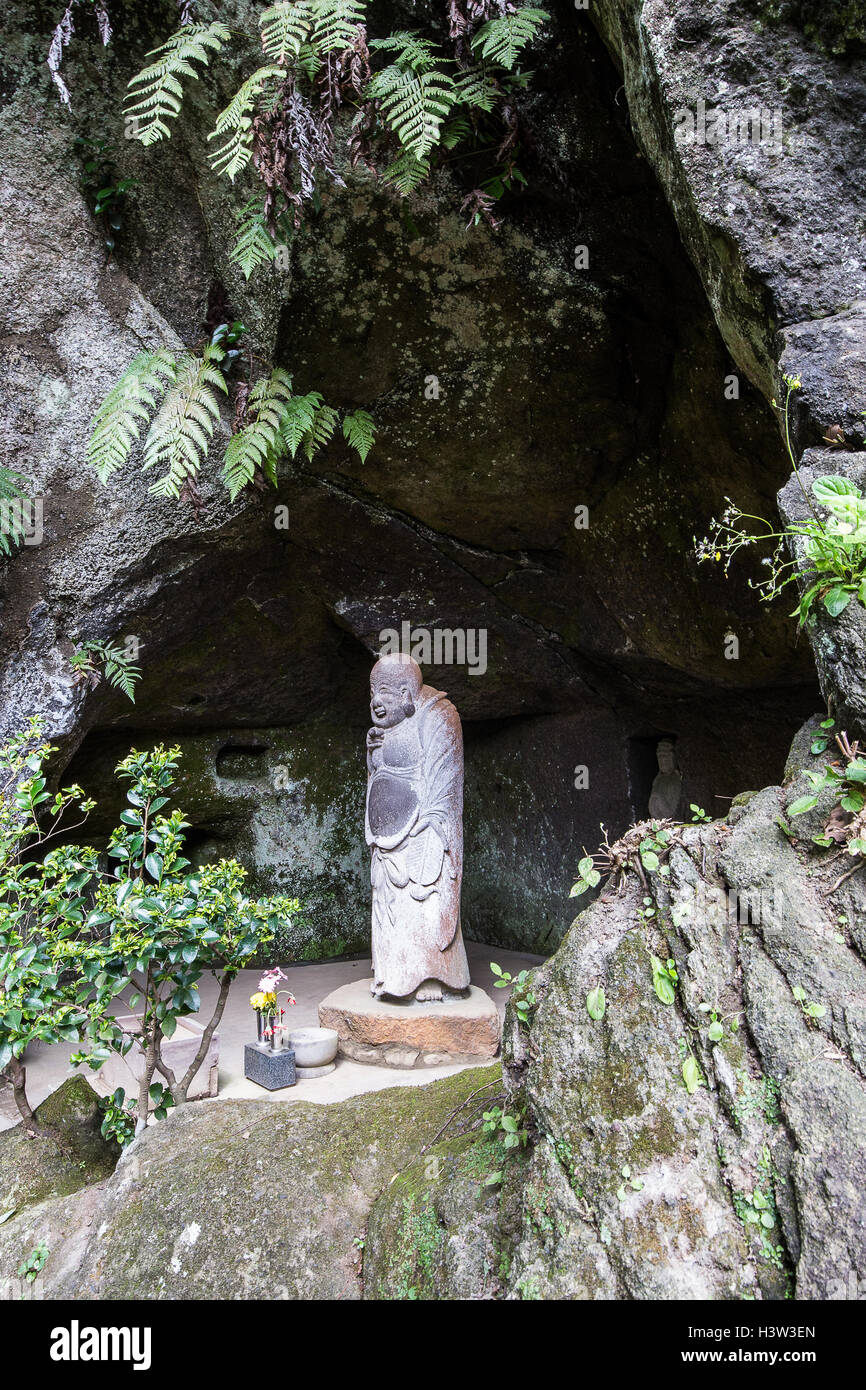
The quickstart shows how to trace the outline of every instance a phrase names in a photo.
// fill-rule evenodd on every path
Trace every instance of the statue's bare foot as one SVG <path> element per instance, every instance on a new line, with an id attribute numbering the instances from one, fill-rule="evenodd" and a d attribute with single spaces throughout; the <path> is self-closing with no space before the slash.
<path id="1" fill-rule="evenodd" d="M 371 986 L 371 993 L 373 997 L 378 998 L 382 996 L 384 992 L 384 985 L 380 982 L 374 980 Z"/>
<path id="2" fill-rule="evenodd" d="M 442 1002 L 444 995 L 443 985 L 433 980 L 427 980 L 416 989 L 414 998 L 418 1002 Z"/>

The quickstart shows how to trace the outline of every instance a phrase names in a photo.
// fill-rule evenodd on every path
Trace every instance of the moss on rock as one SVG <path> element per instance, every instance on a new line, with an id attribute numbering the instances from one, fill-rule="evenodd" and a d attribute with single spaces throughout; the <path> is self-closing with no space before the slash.
<path id="1" fill-rule="evenodd" d="M 57 1134 L 57 1138 L 38 1132 L 31 1138 L 21 1124 L 0 1134 L 0 1212 L 32 1206 L 50 1197 L 68 1195 L 109 1176 L 116 1166 L 120 1152 L 118 1144 L 103 1139 L 100 1129 L 102 1119 L 97 1096 L 84 1077 L 79 1075 L 68 1079 L 35 1110 L 39 1123 Z"/>

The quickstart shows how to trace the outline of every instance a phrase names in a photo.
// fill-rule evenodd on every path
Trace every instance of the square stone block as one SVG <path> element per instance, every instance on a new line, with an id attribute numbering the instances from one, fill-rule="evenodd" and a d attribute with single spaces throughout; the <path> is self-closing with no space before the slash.
<path id="1" fill-rule="evenodd" d="M 278 1052 L 262 1049 L 254 1044 L 246 1044 L 244 1051 L 244 1071 L 246 1078 L 269 1090 L 277 1090 L 296 1084 L 295 1053 L 288 1048 Z"/>

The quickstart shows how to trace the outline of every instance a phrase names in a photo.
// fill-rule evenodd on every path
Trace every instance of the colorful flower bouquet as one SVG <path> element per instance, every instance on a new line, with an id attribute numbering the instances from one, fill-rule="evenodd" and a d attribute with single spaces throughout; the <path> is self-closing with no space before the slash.
<path id="1" fill-rule="evenodd" d="M 261 975 L 257 992 L 250 996 L 250 1004 L 256 1013 L 257 1023 L 257 1045 L 275 1052 L 281 1050 L 288 1027 L 282 1022 L 286 1011 L 279 1003 L 280 994 L 285 994 L 288 1005 L 296 1005 L 296 1000 L 289 990 L 279 991 L 277 987 L 279 981 L 287 978 L 277 966 Z"/>

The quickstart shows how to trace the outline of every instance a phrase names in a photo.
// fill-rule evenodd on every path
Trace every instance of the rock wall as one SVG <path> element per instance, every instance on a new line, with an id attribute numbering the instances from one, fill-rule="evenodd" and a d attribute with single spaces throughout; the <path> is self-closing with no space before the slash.
<path id="1" fill-rule="evenodd" d="M 497 1099 L 490 1091 L 462 1119 L 463 1137 L 447 1137 L 385 1192 L 372 1213 L 364 1267 L 366 1292 L 379 1297 L 401 1297 L 398 1275 L 407 1210 L 417 1226 L 435 1222 L 438 1255 L 429 1267 L 424 1295 L 437 1298 L 856 1299 L 866 1272 L 866 1212 L 862 1136 L 866 1122 L 866 894 L 860 874 L 836 889 L 845 865 L 811 845 L 812 826 L 786 836 L 786 809 L 805 789 L 813 722 L 793 748 L 786 783 L 743 798 L 724 823 L 675 829 L 666 869 L 643 886 L 633 870 L 576 919 L 554 958 L 532 976 L 536 1005 L 526 1028 L 510 1007 L 501 1105 L 527 1139 L 510 1152 L 479 1129 L 480 1111 Z M 651 956 L 674 962 L 678 978 L 669 1004 L 654 989 Z M 601 984 L 607 1007 L 602 1019 L 590 1017 L 586 996 Z M 682 1069 L 692 1056 L 700 1083 L 690 1094 Z"/>
<path id="2" fill-rule="evenodd" d="M 149 152 L 124 139 L 119 114 L 124 83 L 174 19 L 173 6 L 117 4 L 115 37 L 105 50 L 85 17 L 66 56 L 73 111 L 61 108 L 44 65 L 51 21 L 41 9 L 20 0 L 6 8 L 10 36 L 3 88 L 3 200 L 8 252 L 2 264 L 4 455 L 35 480 L 44 501 L 44 539 L 2 564 L 0 719 L 6 729 L 38 710 L 61 747 L 57 775 L 86 735 L 210 739 L 213 730 L 276 730 L 315 771 L 304 806 L 243 821 L 244 793 L 236 793 L 234 844 L 263 886 L 296 874 L 299 892 L 320 902 L 309 936 L 331 952 L 353 938 L 367 881 L 361 858 L 338 851 L 326 883 L 317 867 L 333 850 L 319 812 L 335 763 L 312 731 L 345 726 L 346 796 L 357 786 L 349 752 L 364 733 L 367 673 L 382 630 L 403 624 L 487 633 L 487 671 L 432 665 L 426 674 L 453 697 L 465 721 L 476 863 L 466 862 L 470 912 L 484 938 L 534 946 L 559 940 L 575 845 L 595 843 L 601 819 L 616 833 L 646 809 L 646 760 L 659 737 L 675 737 L 691 799 L 718 812 L 737 791 L 778 777 L 789 738 L 816 701 L 809 653 L 782 612 L 759 608 L 746 586 L 694 567 L 690 545 L 727 494 L 766 514 L 788 470 L 765 392 L 775 308 L 750 288 L 739 297 L 766 306 L 767 323 L 737 326 L 713 287 L 738 278 L 708 272 L 677 189 L 650 134 L 650 117 L 670 126 L 670 107 L 640 106 L 653 74 L 658 8 L 600 7 L 597 19 L 618 61 L 621 28 L 631 129 L 615 69 L 585 16 L 559 6 L 526 109 L 528 191 L 508 207 L 502 231 L 466 230 L 456 212 L 462 192 L 449 172 L 404 206 L 356 175 L 295 238 L 289 272 L 264 272 L 247 286 L 229 262 L 232 197 L 206 169 L 204 136 L 234 76 L 229 62 L 214 63 L 212 80 L 191 84 L 187 109 L 170 142 Z M 222 283 L 254 346 L 339 405 L 372 409 L 381 434 L 365 466 L 339 446 L 283 475 L 278 491 L 228 503 L 212 469 L 203 478 L 200 512 L 152 498 L 134 469 L 101 488 L 82 462 L 91 414 L 123 365 L 144 345 L 198 342 L 209 286 Z M 77 135 L 108 142 L 118 173 L 140 179 L 111 258 L 84 195 Z M 68 661 L 75 640 L 137 636 L 144 672 L 134 710 L 115 692 L 74 683 Z M 830 318 L 841 332 L 851 250 L 827 239 L 818 259 L 839 265 Z M 202 832 L 217 824 L 227 791 L 217 788 L 203 811 Z M 814 293 L 796 319 L 818 312 L 829 334 L 828 300 Z M 630 26 L 635 24 L 648 61 L 638 82 Z M 725 235 L 752 245 L 735 207 Z M 84 782 L 96 744 L 86 742 L 74 772 Z M 846 60 L 806 53 L 809 71 Z M 576 767 L 587 766 L 592 794 L 576 790 Z M 739 398 L 726 400 L 725 382 L 740 372 Z M 826 170 L 796 167 L 811 189 Z M 809 215 L 845 225 L 816 200 Z M 739 661 L 725 657 L 729 632 L 739 637 Z M 275 527 L 275 506 L 288 508 L 289 529 Z M 757 163 L 736 174 L 762 187 Z M 589 269 L 575 268 L 578 246 L 589 249 Z M 590 525 L 577 530 L 575 508 L 586 506 Z M 724 41 L 718 70 L 736 57 Z"/>

